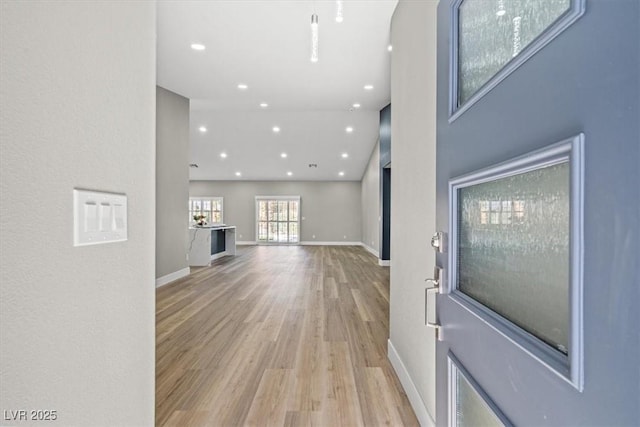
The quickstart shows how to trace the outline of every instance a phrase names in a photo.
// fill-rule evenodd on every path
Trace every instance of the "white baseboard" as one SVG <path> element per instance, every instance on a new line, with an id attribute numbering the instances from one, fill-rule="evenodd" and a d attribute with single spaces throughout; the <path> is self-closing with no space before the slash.
<path id="1" fill-rule="evenodd" d="M 156 279 L 155 283 L 157 288 L 158 288 L 176 280 L 177 280 L 190 274 L 190 267 L 187 267 Z"/>
<path id="2" fill-rule="evenodd" d="M 236 241 L 236 245 L 255 245 L 258 243 L 255 241 Z"/>
<path id="3" fill-rule="evenodd" d="M 435 427 L 435 422 L 429 413 L 416 387 L 409 374 L 409 373 L 397 352 L 390 339 L 388 341 L 388 358 L 395 371 L 417 417 L 419 422 L 422 427 Z"/>
<path id="4" fill-rule="evenodd" d="M 306 245 L 329 246 L 361 246 L 361 242 L 335 241 L 337 242 L 319 241 L 302 241 L 298 244 L 302 245 Z"/>
<path id="5" fill-rule="evenodd" d="M 378 262 L 379 265 L 385 267 L 390 267 L 391 260 L 385 260 L 379 259 Z"/>
<path id="6" fill-rule="evenodd" d="M 211 255 L 211 261 L 221 258 L 228 255 L 227 251 L 224 251 Z"/>
<path id="7" fill-rule="evenodd" d="M 366 244 L 363 242 L 361 242 L 361 246 L 376 257 L 377 258 L 379 258 L 379 252 Z"/>

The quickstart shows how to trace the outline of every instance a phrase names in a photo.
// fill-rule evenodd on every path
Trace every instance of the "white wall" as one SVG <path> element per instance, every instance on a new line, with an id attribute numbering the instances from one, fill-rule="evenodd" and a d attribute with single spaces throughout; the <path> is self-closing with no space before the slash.
<path id="1" fill-rule="evenodd" d="M 379 256 L 379 245 L 381 229 L 380 218 L 381 213 L 380 206 L 380 145 L 378 141 L 373 150 L 361 182 L 362 188 L 361 194 L 362 214 L 362 243 Z"/>
<path id="2" fill-rule="evenodd" d="M 433 330 L 425 326 L 424 279 L 432 276 L 436 255 L 428 242 L 435 231 L 435 205 L 436 75 L 436 15 L 437 1 L 420 1 L 400 0 L 392 20 L 391 37 L 393 47 L 391 71 L 392 137 L 391 156 L 393 160 L 393 171 L 391 207 L 390 334 L 390 350 L 402 363 L 404 371 L 400 377 L 409 378 L 403 384 L 423 425 L 432 423 L 435 418 L 435 342 Z"/>
<path id="3" fill-rule="evenodd" d="M 187 247 L 188 234 L 189 162 L 189 99 L 157 86 L 156 91 L 156 278 L 165 278 L 176 273 L 188 274 Z"/>
<path id="4" fill-rule="evenodd" d="M 57 421 L 1 422 L 5 425 L 116 426 L 149 426 L 154 424 L 154 222 L 155 186 L 154 171 L 155 63 L 155 3 L 98 1 L 74 2 L 24 1 L 2 1 L 0 6 L 1 86 L 0 107 L 1 128 L 0 161 L 1 203 L 0 212 L 0 411 L 41 409 L 57 411 Z M 75 187 L 126 193 L 128 200 L 128 241 L 81 247 L 73 247 L 72 191 Z"/>
<path id="5" fill-rule="evenodd" d="M 224 223 L 236 226 L 236 238 L 240 241 L 256 241 L 255 196 L 273 196 L 292 195 L 301 197 L 301 214 L 305 219 L 301 221 L 301 242 L 361 242 L 361 182 L 347 181 L 324 182 L 314 181 L 291 182 L 279 181 L 191 181 L 190 186 L 190 196 L 224 196 Z"/>

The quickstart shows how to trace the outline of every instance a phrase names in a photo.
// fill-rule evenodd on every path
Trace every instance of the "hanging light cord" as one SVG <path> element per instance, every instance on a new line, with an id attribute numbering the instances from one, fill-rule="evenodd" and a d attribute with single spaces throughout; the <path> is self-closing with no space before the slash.
<path id="1" fill-rule="evenodd" d="M 318 26 L 318 16 L 314 13 L 311 17 L 311 62 L 318 62 L 319 39 Z"/>

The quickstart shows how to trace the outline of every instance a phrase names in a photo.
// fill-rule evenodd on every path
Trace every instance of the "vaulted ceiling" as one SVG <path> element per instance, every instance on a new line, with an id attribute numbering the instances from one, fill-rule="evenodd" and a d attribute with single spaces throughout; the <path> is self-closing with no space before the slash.
<path id="1" fill-rule="evenodd" d="M 190 169 L 190 180 L 360 180 L 378 136 L 378 111 L 390 102 L 390 76 L 389 25 L 397 0 L 343 0 L 343 22 L 335 22 L 337 1 L 309 1 L 236 0 L 232 1 L 158 1 L 158 24 L 157 79 L 158 85 L 191 99 L 190 138 L 190 160 L 199 167 Z M 317 14 L 319 22 L 319 62 L 311 62 L 311 14 Z M 204 44 L 205 50 L 193 50 L 191 44 Z"/>

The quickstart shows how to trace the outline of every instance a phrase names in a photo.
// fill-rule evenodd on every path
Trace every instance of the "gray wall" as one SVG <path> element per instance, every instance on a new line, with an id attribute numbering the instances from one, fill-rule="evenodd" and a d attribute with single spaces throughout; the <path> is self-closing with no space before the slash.
<path id="1" fill-rule="evenodd" d="M 430 424 L 428 413 L 435 417 L 435 342 L 433 330 L 425 326 L 424 279 L 432 276 L 435 259 L 434 250 L 429 246 L 430 237 L 435 231 L 435 200 L 436 70 L 436 1 L 417 2 L 400 0 L 392 19 L 391 36 L 393 47 L 391 70 L 392 128 L 393 142 L 391 148 L 393 163 L 391 210 L 390 340 L 419 396 L 419 401 L 411 401 L 423 425 Z"/>
<path id="2" fill-rule="evenodd" d="M 0 118 L 1 122 L 0 167 L 1 197 L 0 228 L 0 410 L 36 409 L 57 410 L 58 421 L 50 424 L 69 426 L 149 426 L 154 424 L 154 321 L 155 299 L 154 275 L 155 135 L 155 2 L 91 2 L 1 1 L 0 8 L 1 77 Z M 128 241 L 80 247 L 73 247 L 73 188 L 81 188 L 125 193 L 128 198 Z"/>
<path id="3" fill-rule="evenodd" d="M 362 242 L 379 255 L 380 227 L 380 146 L 378 141 L 373 150 L 361 182 L 362 228 Z"/>
<path id="4" fill-rule="evenodd" d="M 189 170 L 189 99 L 183 97 L 158 86 L 156 92 L 156 279 L 188 267 L 187 255 L 188 226 Z"/>
<path id="5" fill-rule="evenodd" d="M 342 182 L 307 182 L 209 181 L 191 181 L 190 186 L 190 196 L 224 196 L 224 223 L 236 226 L 236 238 L 240 241 L 256 241 L 255 220 L 255 196 L 293 195 L 301 197 L 301 214 L 305 219 L 301 221 L 301 241 L 332 242 L 361 242 L 361 183 L 352 181 Z"/>

